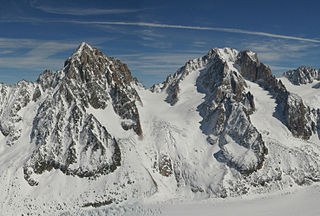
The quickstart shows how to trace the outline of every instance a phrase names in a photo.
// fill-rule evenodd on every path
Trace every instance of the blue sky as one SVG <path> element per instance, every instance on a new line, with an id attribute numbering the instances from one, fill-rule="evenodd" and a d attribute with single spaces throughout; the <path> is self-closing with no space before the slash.
<path id="1" fill-rule="evenodd" d="M 20 0 L 0 1 L 0 82 L 12 84 L 22 79 L 34 81 L 44 69 L 59 70 L 63 65 L 64 61 L 83 40 L 102 50 L 106 55 L 115 57 L 128 64 L 134 76 L 147 86 L 163 81 L 169 73 L 173 73 L 189 59 L 205 55 L 211 47 L 232 47 L 240 50 L 245 49 L 250 49 L 258 53 L 259 60 L 271 66 L 274 74 L 278 75 L 285 71 L 302 65 L 306 65 L 320 68 L 320 3 L 316 1 L 302 1 L 270 0 L 266 1 L 250 0 L 235 1 L 230 0 L 192 1 L 187 0 L 183 1 L 111 1 L 107 0 L 101 1 Z"/>

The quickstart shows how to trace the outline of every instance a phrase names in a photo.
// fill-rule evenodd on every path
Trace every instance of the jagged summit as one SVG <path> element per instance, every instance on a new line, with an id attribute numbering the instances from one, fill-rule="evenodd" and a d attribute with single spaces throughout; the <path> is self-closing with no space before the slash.
<path id="1" fill-rule="evenodd" d="M 173 104 L 177 101 L 177 96 L 179 89 L 179 84 L 184 78 L 190 74 L 190 72 L 195 71 L 200 68 L 211 67 L 218 62 L 221 62 L 220 66 L 223 67 L 218 70 L 209 69 L 207 70 L 203 70 L 202 74 L 205 73 L 209 73 L 213 76 L 218 76 L 213 79 L 213 77 L 206 80 L 207 85 L 214 85 L 217 81 L 222 82 L 222 79 L 229 79 L 233 77 L 232 74 L 238 77 L 238 74 L 251 81 L 259 81 L 268 80 L 269 76 L 270 77 L 276 78 L 272 75 L 271 69 L 266 64 L 260 63 L 258 59 L 257 54 L 249 50 L 239 51 L 235 49 L 226 47 L 227 48 L 211 48 L 205 56 L 191 60 L 190 60 L 173 75 L 168 76 L 165 82 L 151 87 L 151 91 L 161 91 L 165 89 L 169 92 L 168 98 L 167 98 L 170 103 Z M 231 80 L 224 82 L 231 84 Z"/>
<path id="2" fill-rule="evenodd" d="M 77 53 L 80 54 L 81 54 L 82 51 L 91 50 L 92 52 L 93 48 L 93 47 L 89 45 L 89 44 L 85 42 L 81 42 L 81 43 L 78 47 L 74 52 L 73 54 Z"/>
<path id="3" fill-rule="evenodd" d="M 299 85 L 304 84 L 311 83 L 316 80 L 320 81 L 320 69 L 316 69 L 311 67 L 305 66 L 301 66 L 296 69 L 287 71 L 288 72 L 284 72 L 283 76 L 287 78 L 291 83 L 295 85 Z"/>
<path id="4" fill-rule="evenodd" d="M 86 43 L 84 41 L 65 62 L 64 70 L 68 77 L 75 79 L 80 79 L 85 82 L 91 81 L 95 81 L 97 79 L 102 79 L 107 73 L 108 79 L 109 84 L 114 84 L 114 82 L 119 85 L 129 85 L 133 80 L 131 73 L 128 68 L 127 65 L 122 63 L 122 62 L 111 57 L 106 56 L 100 51 L 96 48 L 92 47 Z"/>
<path id="5" fill-rule="evenodd" d="M 118 144 L 114 136 L 110 131 L 115 126 L 120 127 L 124 131 L 132 129 L 137 135 L 142 136 L 139 113 L 136 104 L 141 102 L 140 98 L 133 86 L 131 73 L 125 64 L 120 61 L 105 55 L 97 49 L 83 42 L 66 61 L 63 69 L 56 72 L 46 70 L 40 75 L 36 83 L 21 82 L 11 90 L 8 86 L 4 89 L 9 95 L 2 94 L 4 103 L 10 102 L 10 106 L 3 108 L 0 129 L 8 145 L 15 145 L 23 135 L 22 118 L 19 113 L 22 108 L 33 106 L 36 111 L 33 115 L 32 127 L 30 133 L 30 142 L 35 146 L 35 150 L 25 164 L 24 169 L 25 178 L 31 186 L 39 183 L 32 176 L 42 174 L 45 170 L 58 169 L 69 175 L 76 175 L 82 177 L 92 177 L 112 172 L 120 166 L 121 156 Z M 118 126 L 111 123 L 103 125 L 100 119 L 91 114 L 88 110 L 107 110 L 114 115 L 113 118 L 118 118 Z M 14 93 L 18 93 L 18 98 Z M 89 156 L 94 154 L 95 157 Z"/>

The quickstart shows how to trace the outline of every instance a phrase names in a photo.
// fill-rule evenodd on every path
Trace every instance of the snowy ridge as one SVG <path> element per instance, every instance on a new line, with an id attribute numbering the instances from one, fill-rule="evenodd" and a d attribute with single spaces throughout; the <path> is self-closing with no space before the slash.
<path id="1" fill-rule="evenodd" d="M 230 197 L 286 190 L 302 185 L 307 185 L 320 180 L 319 104 L 309 99 L 308 91 L 296 90 L 285 81 L 279 81 L 273 76 L 269 67 L 259 62 L 256 54 L 247 50 L 241 52 L 231 48 L 211 49 L 206 56 L 189 61 L 163 83 L 153 86 L 149 91 L 134 79 L 126 65 L 115 59 L 104 55 L 97 49 L 83 42 L 74 53 L 66 60 L 64 68 L 56 72 L 46 70 L 35 83 L 22 81 L 13 86 L 1 85 L 0 130 L 0 157 L 2 162 L 0 166 L 0 207 L 5 215 L 32 214 L 59 215 L 89 215 L 94 213 L 149 214 L 131 207 L 145 203 L 161 202 L 174 199 L 185 200 L 201 200 L 210 197 Z M 160 213 L 155 209 L 150 214 Z"/>
<path id="2" fill-rule="evenodd" d="M 320 71 L 311 67 L 301 66 L 300 67 L 294 70 L 290 70 L 284 73 L 283 76 L 287 78 L 292 84 L 297 85 L 312 83 L 314 81 L 320 81 Z"/>

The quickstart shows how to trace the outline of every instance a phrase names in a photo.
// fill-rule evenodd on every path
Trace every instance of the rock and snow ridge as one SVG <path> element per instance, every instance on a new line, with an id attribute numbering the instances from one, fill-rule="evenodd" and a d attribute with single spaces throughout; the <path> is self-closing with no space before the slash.
<path id="1" fill-rule="evenodd" d="M 256 54 L 248 50 L 240 51 L 230 48 L 212 49 L 203 57 L 189 61 L 173 75 L 168 76 L 165 82 L 146 89 L 133 78 L 127 66 L 114 58 L 106 56 L 86 43 L 82 43 L 74 53 L 67 59 L 63 68 L 56 72 L 46 70 L 35 83 L 22 81 L 12 86 L 1 84 L 0 99 L 2 103 L 0 110 L 0 157 L 3 162 L 0 166 L 0 201 L 4 214 L 35 213 L 56 215 L 66 211 L 72 214 L 80 214 L 83 208 L 111 205 L 124 205 L 139 201 L 161 201 L 174 198 L 187 199 L 201 199 L 209 197 L 225 197 L 279 190 L 297 185 L 309 184 L 320 179 L 320 126 L 320 113 L 318 104 L 311 106 L 296 93 L 286 89 L 286 79 L 277 80 L 272 74 L 270 68 L 259 61 Z"/>
<path id="2" fill-rule="evenodd" d="M 295 85 L 299 85 L 311 83 L 314 81 L 320 81 L 320 69 L 315 69 L 311 67 L 301 66 L 300 67 L 294 70 L 290 70 L 284 73 L 283 76 L 287 78 L 291 83 Z"/>

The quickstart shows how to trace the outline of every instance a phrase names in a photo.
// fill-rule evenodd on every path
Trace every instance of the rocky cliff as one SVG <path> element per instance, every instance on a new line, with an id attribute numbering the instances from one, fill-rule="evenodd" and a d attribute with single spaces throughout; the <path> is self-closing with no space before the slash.
<path id="1" fill-rule="evenodd" d="M 308 140 L 313 133 L 317 134 L 317 123 L 316 119 L 318 118 L 315 110 L 312 111 L 312 109 L 306 105 L 300 97 L 289 92 L 287 90 L 280 80 L 278 81 L 271 71 L 269 67 L 264 64 L 259 62 L 257 56 L 248 54 L 251 51 L 242 51 L 237 62 L 241 68 L 241 72 L 245 78 L 249 80 L 257 83 L 263 88 L 270 92 L 276 99 L 278 105 L 275 115 L 286 125 L 293 135 Z M 290 72 L 288 72 L 287 75 L 292 74 L 288 80 L 292 80 L 298 75 L 294 75 Z M 297 70 L 295 74 L 302 71 L 303 67 Z M 318 74 L 316 73 L 312 73 L 313 75 L 309 75 L 306 77 L 311 77 Z"/>

